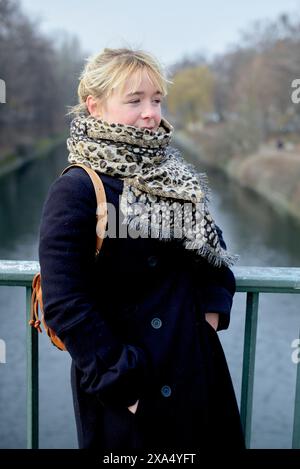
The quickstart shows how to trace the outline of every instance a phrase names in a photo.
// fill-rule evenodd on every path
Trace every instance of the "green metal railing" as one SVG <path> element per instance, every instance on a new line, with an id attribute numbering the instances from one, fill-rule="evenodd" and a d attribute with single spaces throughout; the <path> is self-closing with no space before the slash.
<path id="1" fill-rule="evenodd" d="M 246 446 L 250 448 L 253 395 L 257 324 L 259 297 L 259 293 L 300 293 L 300 268 L 275 268 L 253 267 L 238 267 L 233 269 L 237 283 L 237 292 L 246 292 L 246 315 L 244 337 L 243 368 L 242 375 L 241 402 L 240 410 L 242 423 L 245 434 Z M 39 430 L 38 370 L 38 332 L 28 325 L 27 330 L 27 448 L 38 448 L 39 444 L 38 438 Z M 22 286 L 26 288 L 26 317 L 28 322 L 30 314 L 31 292 L 31 284 L 33 277 L 39 270 L 38 262 L 18 261 L 0 261 L 0 285 Z M 293 435 L 292 448 L 300 448 L 300 365 L 297 363 L 297 372 L 294 411 Z"/>
<path id="2" fill-rule="evenodd" d="M 13 286 L 21 286 L 26 288 L 26 313 L 27 329 L 26 333 L 27 337 L 27 374 L 26 372 L 27 380 L 27 449 L 39 448 L 39 406 L 38 385 L 39 381 L 38 352 L 38 333 L 34 328 L 29 326 L 28 322 L 30 318 L 31 294 L 31 286 L 33 277 L 39 270 L 39 263 L 27 261 L 5 261 L 0 261 L 0 285 Z"/>

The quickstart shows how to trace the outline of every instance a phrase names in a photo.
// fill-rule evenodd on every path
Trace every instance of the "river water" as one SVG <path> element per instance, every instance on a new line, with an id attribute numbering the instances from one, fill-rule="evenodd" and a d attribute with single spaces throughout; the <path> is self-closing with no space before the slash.
<path id="1" fill-rule="evenodd" d="M 291 342 L 299 336 L 300 312 L 300 296 L 283 294 L 261 294 L 259 312 L 251 448 L 290 448 L 291 444 L 296 372 L 296 366 L 291 359 L 292 349 Z M 259 198 L 250 192 L 240 188 L 219 174 L 198 164 L 198 169 L 207 173 L 212 191 L 211 210 L 217 223 L 222 229 L 229 251 L 240 254 L 239 266 L 263 266 L 296 267 L 300 266 L 299 229 L 290 219 L 280 216 Z M 0 179 L 0 259 L 23 260 L 37 260 L 37 249 L 38 230 L 43 202 L 51 183 L 66 164 L 66 150 L 60 147 L 47 159 L 41 160 Z M 0 338 L 6 343 L 6 363 L 0 363 L 0 448 L 26 448 L 26 343 L 25 320 L 25 288 L 0 287 Z M 76 448 L 77 444 L 69 378 L 70 360 L 67 353 L 61 352 L 49 345 L 48 339 L 43 333 L 40 337 L 40 448 Z M 230 328 L 219 333 L 227 358 L 238 400 L 240 396 L 246 294 L 239 293 L 235 295 Z"/>

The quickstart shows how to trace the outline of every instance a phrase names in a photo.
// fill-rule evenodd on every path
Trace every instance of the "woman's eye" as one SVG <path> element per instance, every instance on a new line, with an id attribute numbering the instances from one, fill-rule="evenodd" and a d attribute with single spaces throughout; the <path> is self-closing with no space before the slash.
<path id="1" fill-rule="evenodd" d="M 159 103 L 157 104 L 161 103 L 161 100 L 160 99 L 157 99 L 153 101 L 157 103 Z"/>
<path id="2" fill-rule="evenodd" d="M 140 100 L 136 100 L 128 102 L 131 103 L 135 104 L 140 102 Z"/>

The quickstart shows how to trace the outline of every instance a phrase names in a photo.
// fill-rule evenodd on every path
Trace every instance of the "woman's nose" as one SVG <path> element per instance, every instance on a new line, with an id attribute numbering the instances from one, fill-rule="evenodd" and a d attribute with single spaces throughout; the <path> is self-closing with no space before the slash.
<path id="1" fill-rule="evenodd" d="M 147 118 L 155 116 L 156 111 L 153 105 L 149 104 L 147 105 L 145 105 L 142 110 L 141 115 L 142 118 Z"/>

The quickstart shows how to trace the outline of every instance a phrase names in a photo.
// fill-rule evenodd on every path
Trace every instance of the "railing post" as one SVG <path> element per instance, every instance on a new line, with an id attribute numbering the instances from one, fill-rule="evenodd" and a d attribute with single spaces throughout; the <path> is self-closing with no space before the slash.
<path id="1" fill-rule="evenodd" d="M 26 309 L 27 331 L 27 449 L 37 449 L 39 445 L 38 437 L 39 435 L 39 406 L 38 383 L 38 331 L 27 324 L 30 318 L 31 292 L 31 287 L 26 287 Z"/>
<path id="2" fill-rule="evenodd" d="M 299 359 L 298 357 L 297 364 L 296 386 L 295 396 L 294 413 L 293 431 L 292 446 L 293 449 L 299 449 L 300 447 L 300 368 Z"/>
<path id="3" fill-rule="evenodd" d="M 259 292 L 248 292 L 247 295 L 246 318 L 245 323 L 244 344 L 243 365 L 242 381 L 241 400 L 241 419 L 244 432 L 246 448 L 250 448 L 251 436 L 252 411 L 253 399 L 254 373 L 255 363 L 256 343 L 257 321 L 258 314 Z"/>

